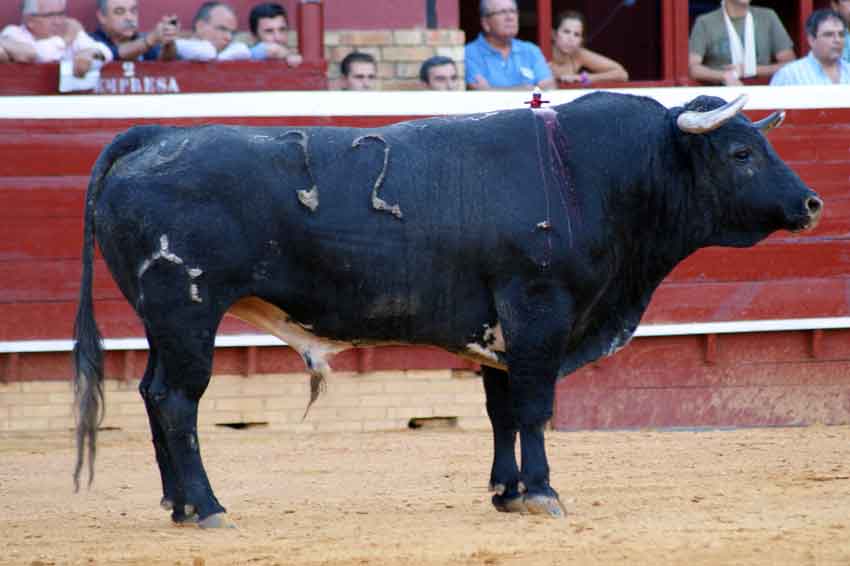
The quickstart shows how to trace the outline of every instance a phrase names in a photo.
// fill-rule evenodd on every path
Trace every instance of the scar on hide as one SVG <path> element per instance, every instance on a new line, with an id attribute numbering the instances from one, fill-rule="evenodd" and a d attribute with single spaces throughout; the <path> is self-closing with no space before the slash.
<path id="1" fill-rule="evenodd" d="M 137 277 L 140 279 L 155 261 L 162 260 L 168 261 L 177 265 L 184 265 L 183 259 L 169 251 L 169 241 L 167 235 L 164 234 L 160 236 L 160 249 L 152 254 L 149 258 L 145 260 L 139 268 Z M 192 301 L 200 303 L 203 302 L 196 283 L 191 282 L 189 286 L 189 296 Z M 203 275 L 203 271 L 199 268 L 191 268 L 185 267 L 186 272 L 191 281 Z"/>
<path id="2" fill-rule="evenodd" d="M 289 136 L 295 137 L 299 139 L 284 140 L 284 143 L 288 143 L 295 144 L 301 147 L 304 155 L 305 168 L 310 179 L 310 188 L 306 190 L 302 189 L 297 191 L 297 196 L 300 203 L 314 213 L 319 205 L 319 191 L 312 172 L 308 148 L 308 136 L 306 132 L 301 130 L 292 130 L 284 133 L 280 138 L 285 138 Z"/>
<path id="3" fill-rule="evenodd" d="M 163 140 L 160 142 L 156 157 L 157 161 L 156 165 L 159 166 L 170 162 L 178 158 L 189 143 L 189 138 L 184 138 L 177 147 L 172 150 L 166 146 L 168 145 L 168 140 Z"/>
<path id="4" fill-rule="evenodd" d="M 385 139 L 379 135 L 372 134 L 359 137 L 353 141 L 352 147 L 356 148 L 363 144 L 367 139 L 374 139 L 384 144 L 384 158 L 383 167 L 381 172 L 374 184 L 371 194 L 372 207 L 376 210 L 389 212 L 399 219 L 403 218 L 402 212 L 398 204 L 390 205 L 378 196 L 378 191 L 384 180 L 388 166 L 390 149 Z"/>
<path id="5" fill-rule="evenodd" d="M 479 115 L 467 116 L 462 119 L 470 121 L 480 121 L 500 114 L 500 111 L 493 111 L 489 112 Z"/>

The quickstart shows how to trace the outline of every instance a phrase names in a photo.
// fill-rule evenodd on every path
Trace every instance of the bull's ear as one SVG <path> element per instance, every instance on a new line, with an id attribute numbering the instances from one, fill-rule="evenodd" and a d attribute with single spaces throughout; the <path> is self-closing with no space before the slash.
<path id="1" fill-rule="evenodd" d="M 784 110 L 774 112 L 765 118 L 754 123 L 754 127 L 758 128 L 763 134 L 767 134 L 768 131 L 774 128 L 781 126 L 785 119 L 786 113 Z"/>
<path id="2" fill-rule="evenodd" d="M 746 105 L 748 98 L 747 94 L 742 94 L 735 99 L 716 109 L 704 112 L 692 111 L 687 111 L 680 114 L 677 119 L 677 125 L 684 132 L 694 134 L 701 134 L 709 132 L 720 127 L 734 116 Z"/>

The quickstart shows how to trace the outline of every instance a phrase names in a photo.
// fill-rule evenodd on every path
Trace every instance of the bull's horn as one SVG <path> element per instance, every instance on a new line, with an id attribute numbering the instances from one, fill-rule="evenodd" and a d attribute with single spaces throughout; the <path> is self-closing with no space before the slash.
<path id="1" fill-rule="evenodd" d="M 746 94 L 742 94 L 734 100 L 714 110 L 703 112 L 691 111 L 687 111 L 680 114 L 677 120 L 677 124 L 680 129 L 686 133 L 699 134 L 709 132 L 721 126 L 730 119 L 734 117 L 747 103 L 748 97 Z"/>
<path id="2" fill-rule="evenodd" d="M 785 111 L 777 111 L 764 118 L 754 123 L 753 125 L 764 133 L 765 133 L 774 128 L 778 128 L 784 121 L 786 115 Z"/>

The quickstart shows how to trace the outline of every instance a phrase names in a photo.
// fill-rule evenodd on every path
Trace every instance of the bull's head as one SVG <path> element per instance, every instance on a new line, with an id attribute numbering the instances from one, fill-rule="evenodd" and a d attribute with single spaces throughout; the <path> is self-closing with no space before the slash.
<path id="1" fill-rule="evenodd" d="M 777 155 L 763 134 L 780 125 L 784 118 L 784 112 L 776 112 L 764 119 L 754 123 L 739 113 L 748 100 L 745 94 L 728 103 L 716 97 L 700 97 L 687 104 L 675 120 L 693 165 L 696 199 L 700 206 L 713 211 L 711 225 L 716 228 L 709 238 L 711 244 L 738 246 L 752 245 L 775 230 L 784 229 L 794 232 L 814 228 L 821 215 L 823 202 Z"/>

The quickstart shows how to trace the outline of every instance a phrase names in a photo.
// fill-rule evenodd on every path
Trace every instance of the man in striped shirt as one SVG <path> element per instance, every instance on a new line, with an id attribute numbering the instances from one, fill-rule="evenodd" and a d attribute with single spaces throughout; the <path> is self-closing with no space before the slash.
<path id="1" fill-rule="evenodd" d="M 773 75 L 770 85 L 786 86 L 791 85 L 817 85 L 850 84 L 850 64 L 842 58 L 847 28 L 839 13 L 830 9 L 821 9 L 812 13 L 806 23 L 807 38 L 810 48 L 809 55 L 783 67 Z"/>

